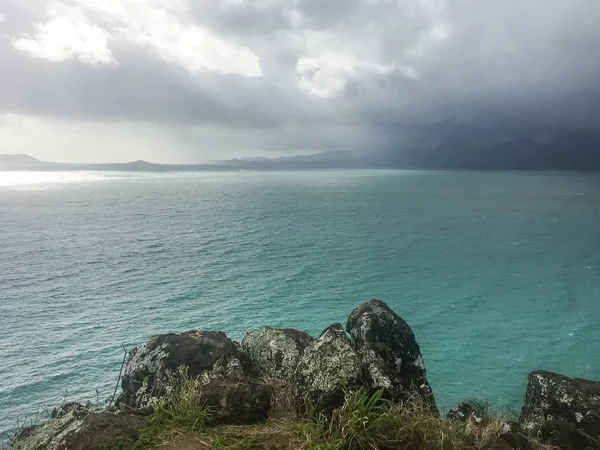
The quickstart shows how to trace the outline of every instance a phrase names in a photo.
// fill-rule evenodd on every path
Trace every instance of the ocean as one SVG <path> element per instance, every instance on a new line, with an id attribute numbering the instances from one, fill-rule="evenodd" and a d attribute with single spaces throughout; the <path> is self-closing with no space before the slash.
<path id="1" fill-rule="evenodd" d="M 66 400 L 102 402 L 113 394 L 124 352 L 155 334 L 195 329 L 224 331 L 232 338 L 240 340 L 245 331 L 265 325 L 293 327 L 316 335 L 332 322 L 344 322 L 353 308 L 374 297 L 385 301 L 411 325 L 420 343 L 437 403 L 445 410 L 464 398 L 484 398 L 498 408 L 517 412 L 521 406 L 529 370 L 540 369 L 600 380 L 600 175 L 594 174 L 556 173 L 378 171 L 354 171 L 191 173 L 79 172 L 0 172 L 0 441 L 23 422 L 44 419 L 45 411 Z"/>

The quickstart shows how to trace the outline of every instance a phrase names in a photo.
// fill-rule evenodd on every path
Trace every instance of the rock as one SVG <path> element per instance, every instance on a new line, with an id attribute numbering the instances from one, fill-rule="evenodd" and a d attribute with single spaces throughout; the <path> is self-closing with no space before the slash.
<path id="1" fill-rule="evenodd" d="M 522 429 L 519 423 L 513 421 L 509 421 L 504 424 L 503 429 L 503 433 L 518 433 L 522 431 Z"/>
<path id="2" fill-rule="evenodd" d="M 135 435 L 137 431 L 145 425 L 145 420 L 140 416 L 87 407 L 79 404 L 72 403 L 55 410 L 56 414 L 52 414 L 53 418 L 43 425 L 31 428 L 24 432 L 19 433 L 9 447 L 10 450 L 102 450 L 110 447 L 115 444 L 117 440 L 125 437 Z"/>
<path id="3" fill-rule="evenodd" d="M 221 332 L 190 331 L 180 334 L 167 334 L 154 337 L 131 352 L 123 374 L 122 383 L 122 393 L 117 402 L 117 406 L 127 406 L 131 408 L 142 408 L 153 404 L 170 392 L 179 373 L 179 369 L 182 365 L 188 368 L 188 375 L 196 377 L 205 372 L 211 370 L 217 361 L 238 358 L 239 352 L 234 342 Z"/>
<path id="4" fill-rule="evenodd" d="M 209 409 L 210 413 L 209 424 L 250 424 L 265 421 L 268 417 L 270 408 L 271 388 L 266 384 L 250 380 L 245 371 L 241 362 L 236 358 L 230 358 L 226 361 L 222 360 L 216 363 L 211 370 L 202 374 L 199 378 L 201 389 L 201 395 Z"/>
<path id="5" fill-rule="evenodd" d="M 523 435 L 518 433 L 504 433 L 497 439 L 488 445 L 484 446 L 482 450 L 533 450 L 533 446 L 531 442 Z"/>
<path id="6" fill-rule="evenodd" d="M 237 343 L 233 342 L 222 332 L 191 331 L 181 334 L 168 334 L 155 337 L 132 351 L 125 369 L 122 384 L 123 391 L 117 403 L 118 407 L 128 407 L 142 410 L 162 399 L 166 399 L 176 385 L 181 374 L 181 368 L 185 366 L 188 377 L 199 380 L 199 394 L 209 409 L 212 422 L 237 424 L 258 422 L 264 420 L 268 415 L 271 391 L 264 383 L 258 383 L 256 374 L 252 372 L 249 358 Z"/>
<path id="7" fill-rule="evenodd" d="M 344 331 L 343 326 L 338 323 L 330 326 L 323 331 L 319 337 L 306 348 L 293 376 L 293 381 L 296 385 L 299 392 L 305 399 L 309 400 L 318 408 L 330 409 L 342 403 L 344 399 L 344 389 L 358 388 L 364 385 L 365 381 L 362 366 L 357 355 L 352 346 L 350 340 Z"/>
<path id="8" fill-rule="evenodd" d="M 447 415 L 447 419 L 452 421 L 463 422 L 467 422 L 475 412 L 474 408 L 468 403 L 464 402 L 458 404 L 451 409 L 450 410 Z"/>
<path id="9" fill-rule="evenodd" d="M 538 436 L 541 441 L 557 447 L 561 450 L 595 450 L 600 449 L 600 439 L 595 439 L 579 429 L 573 424 L 559 420 L 549 420 L 544 423 L 538 431 Z"/>
<path id="10" fill-rule="evenodd" d="M 426 378 L 425 364 L 414 334 L 408 324 L 387 306 L 384 302 L 377 300 L 371 300 L 355 309 L 351 314 L 347 322 L 346 329 L 351 336 L 353 345 L 367 371 L 371 387 L 375 389 L 384 388 L 387 396 L 393 400 L 403 400 L 410 392 L 416 392 L 432 409 L 437 410 L 431 388 Z"/>
<path id="11" fill-rule="evenodd" d="M 448 412 L 447 417 L 448 420 L 465 423 L 469 421 L 475 424 L 484 424 L 489 418 L 486 413 L 485 407 L 479 402 L 474 401 L 468 402 L 469 401 L 460 403 L 455 406 Z"/>
<path id="12" fill-rule="evenodd" d="M 572 424 L 577 429 L 595 438 L 600 438 L 600 383 L 582 379 L 572 379 L 558 374 L 541 371 L 530 372 L 525 399 L 520 418 L 521 426 L 525 429 L 535 431 L 540 429 L 547 421 L 556 420 Z"/>
<path id="13" fill-rule="evenodd" d="M 293 375 L 305 350 L 314 340 L 311 336 L 298 330 L 290 329 L 263 327 L 263 329 L 250 331 L 245 335 L 242 341 L 242 347 L 249 357 L 252 365 L 259 375 L 271 379 L 289 380 Z"/>
<path id="14" fill-rule="evenodd" d="M 76 415 L 79 414 L 88 415 L 90 407 L 89 405 L 84 406 L 79 403 L 75 402 L 68 402 L 53 409 L 50 415 L 51 419 L 57 419 L 71 412 Z"/>

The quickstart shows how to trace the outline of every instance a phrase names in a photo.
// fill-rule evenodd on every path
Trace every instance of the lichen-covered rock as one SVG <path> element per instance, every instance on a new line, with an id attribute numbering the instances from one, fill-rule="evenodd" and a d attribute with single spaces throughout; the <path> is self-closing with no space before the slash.
<path id="1" fill-rule="evenodd" d="M 155 337 L 133 350 L 126 366 L 122 382 L 123 391 L 117 403 L 118 407 L 129 407 L 138 409 L 151 406 L 161 399 L 168 399 L 169 394 L 178 383 L 184 367 L 186 373 L 190 378 L 199 380 L 198 394 L 209 409 L 212 422 L 233 424 L 252 423 L 264 420 L 268 414 L 271 391 L 267 386 L 257 381 L 256 374 L 252 373 L 249 359 L 238 343 L 232 341 L 222 332 L 192 331 L 180 334 L 168 334 Z"/>
<path id="2" fill-rule="evenodd" d="M 154 337 L 131 352 L 123 374 L 122 383 L 122 393 L 117 402 L 118 406 L 127 406 L 131 408 L 142 408 L 153 404 L 169 393 L 177 379 L 181 365 L 187 367 L 188 373 L 191 377 L 196 377 L 207 371 L 211 370 L 217 361 L 240 357 L 239 347 L 222 332 L 190 331 L 180 334 L 167 334 Z"/>
<path id="3" fill-rule="evenodd" d="M 305 350 L 314 340 L 311 336 L 298 330 L 266 327 L 259 330 L 248 331 L 242 341 L 242 347 L 249 357 L 252 365 L 259 375 L 264 377 L 285 380 L 291 379 Z"/>
<path id="4" fill-rule="evenodd" d="M 356 308 L 351 314 L 347 322 L 346 329 L 351 336 L 353 345 L 368 374 L 371 387 L 375 389 L 384 388 L 386 395 L 393 400 L 402 400 L 409 393 L 415 392 L 420 395 L 427 404 L 436 409 L 433 394 L 426 377 L 425 364 L 414 334 L 408 324 L 393 311 L 383 302 L 377 300 L 372 300 Z"/>
<path id="5" fill-rule="evenodd" d="M 333 324 L 324 330 L 319 337 L 306 348 L 293 377 L 294 382 L 301 396 L 309 400 L 318 408 L 332 408 L 342 403 L 344 396 L 344 389 L 358 388 L 364 385 L 365 381 L 362 366 L 357 355 L 352 346 L 350 341 L 341 324 Z"/>
<path id="6" fill-rule="evenodd" d="M 534 371 L 529 374 L 525 402 L 521 412 L 520 421 L 522 427 L 528 430 L 538 431 L 547 421 L 557 420 L 572 424 L 577 429 L 595 438 L 600 437 L 600 383 L 582 379 L 574 379 L 558 374 L 541 371 Z"/>
<path id="7" fill-rule="evenodd" d="M 142 417 L 130 414 L 113 412 L 96 408 L 91 408 L 78 404 L 72 403 L 52 412 L 52 419 L 42 425 L 24 430 L 17 435 L 9 447 L 10 450 L 101 450 L 112 447 L 118 439 L 132 435 L 145 425 L 145 421 Z"/>
<path id="8" fill-rule="evenodd" d="M 226 360 L 219 360 L 210 371 L 205 372 L 199 377 L 201 397 L 210 411 L 210 417 L 209 421 L 213 424 L 248 424 L 260 422 L 267 419 L 270 407 L 271 391 L 270 386 L 248 377 L 241 362 L 236 358 L 230 358 Z"/>
<path id="9" fill-rule="evenodd" d="M 483 424 L 488 418 L 484 409 L 476 402 L 470 401 L 472 402 L 462 402 L 454 406 L 447 414 L 447 419 L 452 421 L 465 423 L 470 421 L 471 423 L 478 424 Z"/>
<path id="10" fill-rule="evenodd" d="M 450 410 L 447 415 L 447 419 L 452 421 L 461 422 L 467 422 L 472 416 L 475 412 L 474 408 L 468 403 L 464 402 L 458 404 L 451 409 Z"/>

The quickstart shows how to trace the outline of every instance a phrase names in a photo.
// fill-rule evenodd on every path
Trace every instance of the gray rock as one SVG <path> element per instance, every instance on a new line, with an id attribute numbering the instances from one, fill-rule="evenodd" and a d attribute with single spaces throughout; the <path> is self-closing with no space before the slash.
<path id="1" fill-rule="evenodd" d="M 223 332 L 191 331 L 180 334 L 168 334 L 155 337 L 133 350 L 126 365 L 122 382 L 122 393 L 117 403 L 120 408 L 127 407 L 139 409 L 150 407 L 160 400 L 167 398 L 177 384 L 181 375 L 181 369 L 185 368 L 188 376 L 198 380 L 198 394 L 210 411 L 210 420 L 215 423 L 241 424 L 258 422 L 266 419 L 269 410 L 271 391 L 264 383 L 258 382 L 256 375 L 251 370 L 250 360 L 239 344 L 230 340 Z"/>
<path id="2" fill-rule="evenodd" d="M 263 327 L 263 329 L 250 331 L 242 339 L 242 348 L 249 356 L 252 366 L 260 376 L 272 379 L 288 380 L 292 377 L 305 350 L 314 340 L 311 336 L 298 330 L 290 329 Z"/>
<path id="3" fill-rule="evenodd" d="M 375 389 L 384 388 L 386 396 L 391 399 L 397 401 L 404 399 L 410 393 L 416 392 L 432 409 L 437 410 L 431 388 L 427 380 L 425 365 L 419 346 L 409 325 L 383 302 L 378 300 L 371 300 L 355 309 L 351 314 L 347 322 L 346 329 L 351 336 L 353 345 L 368 374 L 371 387 Z"/>
<path id="4" fill-rule="evenodd" d="M 79 404 L 71 403 L 57 410 L 52 414 L 53 418 L 42 425 L 25 430 L 18 434 L 10 445 L 8 450 L 102 450 L 115 444 L 118 439 L 133 435 L 146 424 L 142 417 L 130 414 L 112 412 L 96 408 L 87 407 Z"/>
<path id="5" fill-rule="evenodd" d="M 210 412 L 209 423 L 214 424 L 250 424 L 264 421 L 268 418 L 271 396 L 271 388 L 267 385 L 248 377 L 240 360 L 234 357 L 216 362 L 211 370 L 203 373 L 199 378 L 201 395 Z"/>
<path id="6" fill-rule="evenodd" d="M 222 360 L 226 361 L 231 358 L 239 358 L 239 349 L 223 332 L 190 331 L 180 334 L 167 334 L 154 337 L 131 352 L 123 374 L 122 385 L 122 393 L 117 402 L 117 406 L 126 406 L 132 408 L 141 408 L 152 405 L 169 393 L 179 374 L 179 367 L 186 366 L 191 377 L 196 377 L 207 371 L 211 370 L 216 362 Z"/>
<path id="7" fill-rule="evenodd" d="M 365 381 L 362 366 L 357 355 L 352 346 L 350 341 L 341 324 L 333 324 L 324 330 L 319 337 L 306 348 L 293 377 L 293 381 L 296 385 L 299 392 L 304 398 L 311 401 L 316 407 L 330 409 L 342 403 L 344 398 L 344 389 L 358 388 L 364 385 Z"/>
<path id="8" fill-rule="evenodd" d="M 543 442 L 547 443 L 561 450 L 596 450 L 600 449 L 600 439 L 597 439 L 578 429 L 573 424 L 559 420 L 547 420 L 541 427 L 537 433 L 538 438 Z"/>
<path id="9" fill-rule="evenodd" d="M 458 404 L 451 409 L 450 410 L 447 415 L 447 419 L 453 421 L 466 423 L 475 413 L 474 408 L 468 403 L 464 402 Z"/>
<path id="10" fill-rule="evenodd" d="M 533 450 L 533 446 L 531 442 L 523 435 L 519 433 L 514 433 L 504 433 L 497 439 L 488 445 L 484 446 L 482 450 Z"/>
<path id="11" fill-rule="evenodd" d="M 529 373 L 525 402 L 521 412 L 520 420 L 521 426 L 525 429 L 535 431 L 540 429 L 547 421 L 556 420 L 571 424 L 577 429 L 595 438 L 600 438 L 600 383 L 582 379 L 574 379 L 554 373 L 539 371 Z"/>

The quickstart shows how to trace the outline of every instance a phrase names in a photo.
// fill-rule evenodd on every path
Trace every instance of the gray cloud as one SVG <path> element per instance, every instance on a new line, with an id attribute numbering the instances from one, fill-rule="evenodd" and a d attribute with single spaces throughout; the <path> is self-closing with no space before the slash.
<path id="1" fill-rule="evenodd" d="M 132 123 L 161 128 L 170 137 L 160 151 L 173 152 L 173 160 L 202 160 L 221 152 L 229 157 L 250 153 L 312 151 L 331 149 L 367 150 L 376 146 L 435 145 L 444 140 L 499 140 L 516 136 L 547 136 L 579 129 L 600 129 L 600 61 L 596 56 L 600 35 L 596 20 L 600 15 L 600 3 L 589 0 L 508 0 L 501 2 L 486 0 L 225 0 L 221 2 L 181 0 L 102 0 L 22 1 L 8 0 L 0 6 L 5 19 L 0 28 L 0 113 L 50 120 L 104 124 L 126 134 Z M 9 135 L 11 125 L 3 125 L 0 132 Z M 210 152 L 197 142 L 210 142 Z"/>

